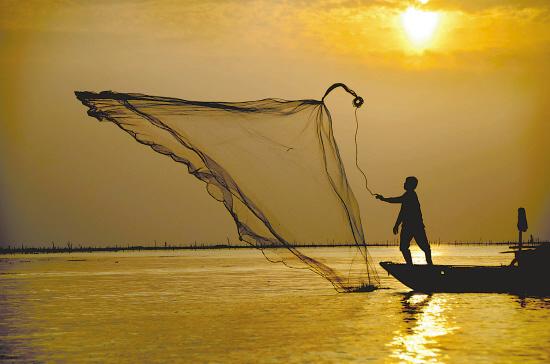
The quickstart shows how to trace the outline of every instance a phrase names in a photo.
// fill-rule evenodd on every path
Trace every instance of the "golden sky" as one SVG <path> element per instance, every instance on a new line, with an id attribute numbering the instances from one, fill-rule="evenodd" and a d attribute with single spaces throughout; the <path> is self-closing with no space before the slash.
<path id="1" fill-rule="evenodd" d="M 330 84 L 343 81 L 367 100 L 360 112 L 360 160 L 369 177 L 372 189 L 387 196 L 401 194 L 403 177 L 416 174 L 420 181 L 418 190 L 430 239 L 455 240 L 508 240 L 516 238 L 516 209 L 521 206 L 526 209 L 532 235 L 550 240 L 550 115 L 549 110 L 550 2 L 533 0 L 517 1 L 472 0 L 460 1 L 185 1 L 5 1 L 0 1 L 0 244 L 47 244 L 51 241 L 100 244 L 133 242 L 196 241 L 222 242 L 236 237 L 234 223 L 225 209 L 205 192 L 204 184 L 187 174 L 185 167 L 138 144 L 112 124 L 97 122 L 74 97 L 73 90 L 136 92 L 195 100 L 250 100 L 272 97 L 289 99 L 320 98 Z M 336 134 L 351 183 L 361 207 L 364 226 L 368 241 L 393 239 L 391 232 L 397 209 L 374 200 L 362 189 L 360 176 L 353 166 L 353 112 L 348 94 L 332 94 L 326 103 L 333 114 Z"/>

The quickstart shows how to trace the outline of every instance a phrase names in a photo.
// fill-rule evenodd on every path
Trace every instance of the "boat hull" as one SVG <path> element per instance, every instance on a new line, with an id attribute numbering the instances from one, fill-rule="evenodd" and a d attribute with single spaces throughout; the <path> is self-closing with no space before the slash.
<path id="1" fill-rule="evenodd" d="M 511 293 L 525 295 L 537 295 L 550 296 L 550 279 L 548 270 L 523 269 L 516 266 L 467 266 L 445 265 L 411 265 L 389 262 L 381 262 L 380 265 L 390 274 L 405 285 L 414 290 L 427 293 L 440 292 L 458 292 L 463 293 L 467 292 L 486 293 Z"/>

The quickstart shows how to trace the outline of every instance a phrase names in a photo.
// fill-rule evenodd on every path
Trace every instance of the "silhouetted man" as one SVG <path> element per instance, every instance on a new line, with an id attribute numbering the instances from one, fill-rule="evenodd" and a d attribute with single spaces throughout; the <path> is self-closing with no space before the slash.
<path id="1" fill-rule="evenodd" d="M 432 265 L 431 251 L 425 230 L 419 201 L 415 189 L 418 183 L 418 178 L 410 176 L 405 179 L 404 186 L 405 192 L 402 196 L 386 198 L 384 196 L 377 194 L 376 198 L 382 201 L 390 203 L 401 203 L 401 208 L 397 219 L 393 229 L 393 233 L 397 234 L 399 230 L 399 225 L 402 225 L 400 237 L 400 249 L 407 263 L 412 265 L 412 257 L 409 249 L 412 238 L 414 238 L 417 244 L 425 253 L 427 264 Z"/>

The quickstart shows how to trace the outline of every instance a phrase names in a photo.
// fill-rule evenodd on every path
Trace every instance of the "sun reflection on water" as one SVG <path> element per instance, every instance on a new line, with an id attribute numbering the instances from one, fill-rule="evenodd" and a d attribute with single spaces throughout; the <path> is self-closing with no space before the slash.
<path id="1" fill-rule="evenodd" d="M 391 356 L 399 360 L 399 362 L 412 363 L 442 363 L 441 351 L 438 347 L 439 339 L 457 329 L 450 326 L 445 315 L 447 301 L 444 297 L 421 294 L 412 294 L 404 297 L 402 301 L 403 308 L 402 309 L 405 316 L 405 321 L 408 327 L 403 330 L 396 331 L 392 342 L 387 345 L 393 349 Z"/>

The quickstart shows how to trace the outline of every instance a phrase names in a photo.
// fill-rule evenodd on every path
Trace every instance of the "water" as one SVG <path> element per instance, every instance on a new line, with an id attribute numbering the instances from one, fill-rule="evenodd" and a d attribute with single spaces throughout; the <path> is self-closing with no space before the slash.
<path id="1" fill-rule="evenodd" d="M 370 362 L 391 363 L 550 362 L 550 298 L 525 298 L 504 294 L 410 294 L 409 289 L 379 270 L 383 286 L 389 288 L 370 293 L 337 294 L 328 282 L 308 271 L 290 269 L 278 264 L 268 263 L 257 250 L 192 251 L 131 253 L 94 253 L 4 256 L 0 261 L 0 358 L 14 362 L 135 362 L 290 363 L 359 363 Z M 499 253 L 503 247 L 459 247 L 442 245 L 433 247 L 435 263 L 474 264 L 506 264 L 512 257 Z M 374 261 L 400 260 L 397 247 L 370 249 Z M 326 254 L 345 254 L 346 248 L 326 249 Z M 414 250 L 415 260 L 422 261 L 421 251 Z"/>

